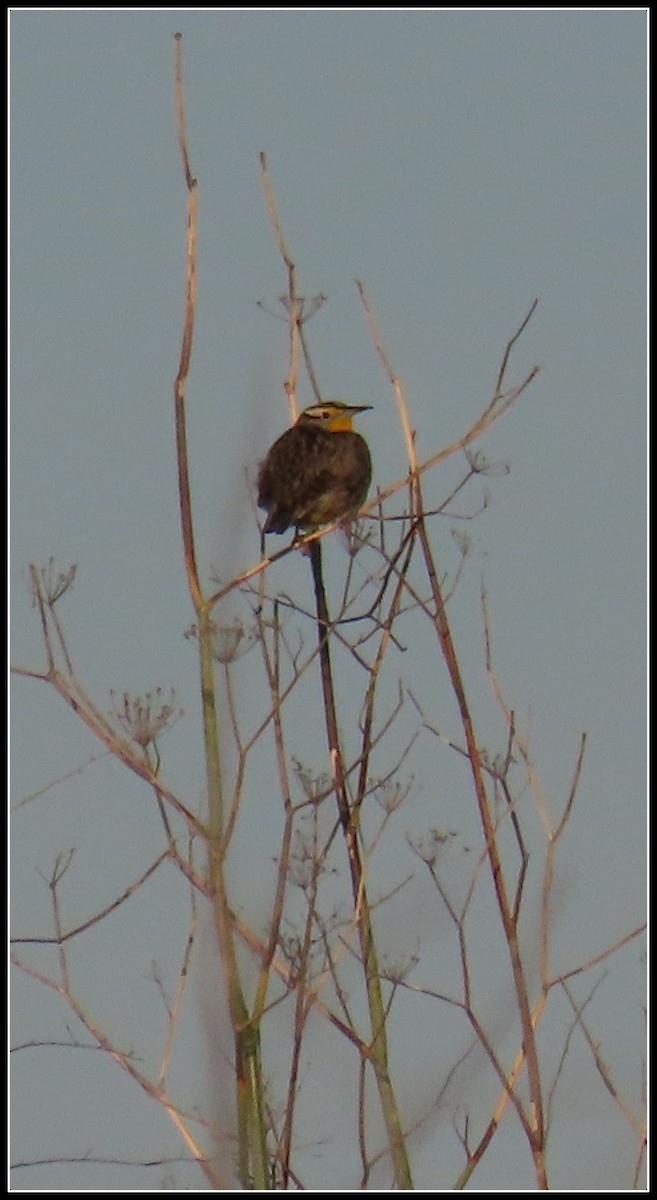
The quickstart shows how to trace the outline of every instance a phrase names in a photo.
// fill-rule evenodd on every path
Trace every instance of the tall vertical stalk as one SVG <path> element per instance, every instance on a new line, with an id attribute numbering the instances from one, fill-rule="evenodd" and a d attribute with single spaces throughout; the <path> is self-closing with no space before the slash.
<path id="1" fill-rule="evenodd" d="M 224 851 L 220 850 L 224 824 L 221 753 L 214 673 L 213 644 L 213 625 L 210 615 L 212 601 L 204 600 L 196 563 L 192 518 L 185 416 L 185 390 L 192 350 L 196 291 L 196 250 L 197 184 L 190 167 L 185 127 L 181 59 L 181 35 L 177 33 L 175 61 L 176 105 L 178 136 L 188 197 L 188 213 L 185 311 L 180 359 L 174 388 L 178 474 L 182 537 L 187 580 L 197 619 L 201 692 L 209 821 L 207 839 L 215 925 L 234 1039 L 238 1141 L 238 1171 L 242 1187 L 264 1190 L 271 1186 L 267 1151 L 258 1022 L 250 1018 L 239 975 L 233 931 L 223 869 Z"/>
<path id="2" fill-rule="evenodd" d="M 327 736 L 335 793 L 349 861 L 353 900 L 368 1002 L 370 1031 L 368 1057 L 375 1075 L 393 1166 L 396 1186 L 404 1190 L 413 1190 L 412 1178 L 397 1101 L 390 1076 L 386 1027 L 386 1015 L 381 986 L 381 982 L 358 833 L 358 820 L 350 805 L 337 719 L 330 654 L 330 624 L 323 578 L 321 543 L 315 539 L 309 546 L 316 602 L 319 656 Z"/>

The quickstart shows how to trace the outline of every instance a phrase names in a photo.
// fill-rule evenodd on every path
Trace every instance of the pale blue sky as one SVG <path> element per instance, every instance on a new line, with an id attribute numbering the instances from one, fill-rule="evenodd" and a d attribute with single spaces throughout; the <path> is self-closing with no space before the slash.
<path id="1" fill-rule="evenodd" d="M 322 390 L 374 408 L 358 425 L 369 439 L 380 487 L 403 475 L 405 461 L 391 394 L 373 351 L 353 281 L 364 280 L 395 368 L 404 381 L 421 454 L 430 454 L 463 433 L 490 397 L 505 344 L 537 295 L 540 305 L 515 354 L 515 379 L 537 362 L 542 370 L 529 391 L 481 444 L 490 461 L 510 464 L 510 475 L 491 480 L 492 506 L 470 530 L 474 550 L 453 625 L 468 668 L 481 661 L 477 592 L 482 574 L 489 592 L 497 667 L 515 708 L 530 728 L 544 790 L 557 809 L 567 793 L 581 730 L 590 740 L 572 834 L 562 862 L 569 907 L 555 938 L 568 966 L 595 953 L 643 919 L 645 878 L 646 18 L 644 10 L 526 11 L 237 11 L 175 10 L 13 11 L 11 18 L 11 659 L 40 666 L 38 631 L 21 572 L 29 561 L 78 562 L 78 578 L 62 612 L 81 675 L 102 707 L 109 693 L 174 686 L 188 716 L 170 736 L 167 776 L 201 804 L 194 654 L 181 634 L 192 620 L 180 550 L 172 414 L 183 296 L 185 201 L 175 133 L 172 84 L 173 32 L 182 30 L 190 151 L 200 186 L 198 317 L 188 394 L 193 493 L 200 565 L 226 576 L 254 561 L 259 543 L 244 476 L 285 425 L 286 328 L 260 311 L 286 288 L 261 193 L 257 154 L 264 149 L 303 294 L 329 297 L 309 330 Z M 104 763 L 17 812 L 11 859 L 16 933 L 47 929 L 47 891 L 39 880 L 58 851 L 78 846 L 75 917 L 86 916 L 141 870 L 160 837 L 146 799 L 144 840 L 128 833 L 118 866 L 111 840 L 119 823 L 135 823 L 137 787 Z M 53 1049 L 24 1051 L 14 1066 L 14 1159 L 91 1153 L 149 1157 L 178 1145 L 163 1117 L 116 1074 Z M 43 685 L 20 680 L 13 689 L 13 802 L 17 802 L 93 754 L 93 743 Z M 610 972 L 606 1054 L 636 1101 L 642 993 L 638 944 Z M 557 1176 L 573 1187 L 628 1186 L 628 1144 L 614 1143 L 599 1112 L 588 1123 L 578 1109 L 571 1149 L 566 1131 Z M 160 1188 L 160 1179 L 128 1168 L 48 1166 L 16 1172 L 13 1188 Z M 21 980 L 14 1003 L 14 1040 L 62 1036 L 62 1017 L 53 999 Z M 131 936 L 127 915 L 85 949 L 97 963 L 96 1000 L 112 1020 L 102 966 Z M 493 1155 L 484 1188 L 532 1186 Z M 418 1151 L 418 1187 L 450 1186 L 454 1173 L 438 1185 L 429 1138 Z M 173 919 L 160 894 L 143 975 Z M 203 1047 L 191 1032 L 187 1053 L 202 1077 Z M 89 1129 L 80 1115 L 80 1074 L 89 1090 Z M 447 490 L 439 474 L 427 486 L 436 499 Z M 200 1178 L 179 1174 L 180 1186 L 203 1186 Z M 118 1028 L 130 1042 L 129 1015 Z"/>

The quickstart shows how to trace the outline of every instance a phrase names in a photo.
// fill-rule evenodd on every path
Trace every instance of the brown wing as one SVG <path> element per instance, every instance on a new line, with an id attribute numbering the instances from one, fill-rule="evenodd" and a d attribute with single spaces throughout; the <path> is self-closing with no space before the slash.
<path id="1" fill-rule="evenodd" d="M 295 426 L 288 430 L 275 442 L 261 466 L 258 481 L 258 505 L 269 512 L 263 531 L 281 533 L 291 525 L 301 527 L 321 525 L 354 513 L 364 501 L 371 479 L 371 462 L 367 442 L 353 430 L 335 433 Z"/>

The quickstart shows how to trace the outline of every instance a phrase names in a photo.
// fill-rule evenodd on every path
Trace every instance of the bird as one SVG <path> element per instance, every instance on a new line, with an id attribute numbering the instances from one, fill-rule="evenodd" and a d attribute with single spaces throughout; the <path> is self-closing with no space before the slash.
<path id="1" fill-rule="evenodd" d="M 371 405 L 352 405 L 336 399 L 330 399 L 306 408 L 291 427 L 274 442 L 260 466 L 258 476 L 258 506 L 266 510 L 267 514 L 262 533 L 283 534 L 289 527 L 308 532 L 335 521 L 354 518 L 367 496 L 372 474 L 370 450 L 364 438 L 351 428 L 355 415 L 371 409 Z"/>

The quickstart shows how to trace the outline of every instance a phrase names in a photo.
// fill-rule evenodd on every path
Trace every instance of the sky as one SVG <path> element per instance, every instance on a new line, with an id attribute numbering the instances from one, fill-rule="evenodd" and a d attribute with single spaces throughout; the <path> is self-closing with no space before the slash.
<path id="1" fill-rule="evenodd" d="M 45 661 L 26 583 L 27 563 L 77 563 L 76 580 L 61 609 L 77 671 L 103 710 L 115 695 L 173 688 L 184 715 L 162 744 L 167 779 L 202 810 L 203 780 L 195 660 L 179 530 L 172 396 L 181 338 L 186 211 L 173 104 L 173 33 L 182 32 L 188 143 L 199 187 L 198 306 L 188 393 L 189 445 L 197 552 L 203 578 L 229 578 L 259 556 L 252 482 L 256 464 L 287 423 L 287 337 L 277 299 L 287 287 L 262 195 L 258 156 L 264 150 L 302 295 L 328 298 L 308 328 L 321 393 L 373 406 L 357 423 L 372 448 L 375 484 L 384 488 L 407 468 L 392 392 L 372 346 L 354 280 L 363 280 L 391 361 L 403 382 L 421 458 L 454 441 L 471 425 L 492 395 L 504 348 L 537 297 L 537 310 L 513 353 L 511 383 L 539 365 L 535 382 L 480 444 L 493 470 L 487 510 L 467 525 L 472 548 L 452 606 L 454 634 L 469 674 L 485 690 L 479 597 L 482 580 L 488 592 L 496 668 L 530 739 L 543 790 L 556 813 L 567 795 L 582 731 L 588 748 L 560 878 L 562 909 L 555 919 L 555 952 L 567 967 L 592 956 L 641 923 L 645 910 L 646 772 L 646 15 L 643 9 L 528 10 L 16 9 L 10 12 L 10 625 L 12 662 L 39 670 Z M 67 903 L 72 924 L 104 906 L 162 847 L 157 817 L 139 785 L 103 758 L 46 791 L 102 749 L 42 682 L 15 677 L 11 690 L 11 930 L 22 936 L 50 929 L 48 879 L 55 856 L 76 847 Z M 12 1066 L 12 1161 L 96 1156 L 134 1160 L 181 1152 L 165 1116 L 99 1055 L 50 1046 L 17 1051 Z M 171 879 L 145 894 L 138 937 L 126 911 L 70 951 L 90 1009 L 138 1052 L 154 1002 L 148 964 L 180 949 L 186 926 Z M 616 1109 L 584 1103 L 575 1081 L 557 1123 L 554 1187 L 628 1188 L 634 1149 Z M 639 1109 L 644 985 L 640 943 L 636 941 L 607 964 L 591 1019 L 625 1094 Z M 49 1162 L 13 1171 L 13 1190 L 149 1189 L 205 1186 L 194 1169 Z M 12 988 L 12 1044 L 63 1039 L 72 1022 L 53 995 L 21 975 Z M 183 1086 L 189 1104 L 207 1099 L 207 983 L 200 982 L 180 1032 Z M 439 1168 L 440 1129 L 416 1146 L 417 1187 L 449 1189 L 458 1171 L 453 1146 Z M 524 1157 L 499 1151 L 473 1181 L 474 1190 L 533 1186 Z M 353 1186 L 329 1137 L 309 1166 L 310 1186 Z M 433 670 L 410 646 L 414 686 L 451 737 L 458 729 L 435 695 Z M 417 828 L 437 770 L 428 752 L 414 767 L 419 799 L 406 827 Z M 427 495 L 439 504 L 461 469 L 451 463 L 428 478 Z M 271 577 L 280 589 L 308 587 L 302 564 L 288 560 Z M 323 771 L 321 731 L 299 735 L 299 754 Z M 268 893 L 253 887 L 243 903 L 252 920 L 267 914 Z M 436 545 L 450 564 L 453 521 L 436 519 Z M 269 835 L 273 817 L 253 803 L 251 834 Z M 473 826 L 446 802 L 445 819 L 470 836 Z M 499 728 L 482 693 L 481 723 L 487 737 Z M 417 1018 L 426 1038 L 436 1037 L 434 1008 Z M 391 921 L 391 954 L 410 933 Z M 345 571 L 336 534 L 330 567 Z M 303 379 L 300 404 L 315 399 Z"/>

